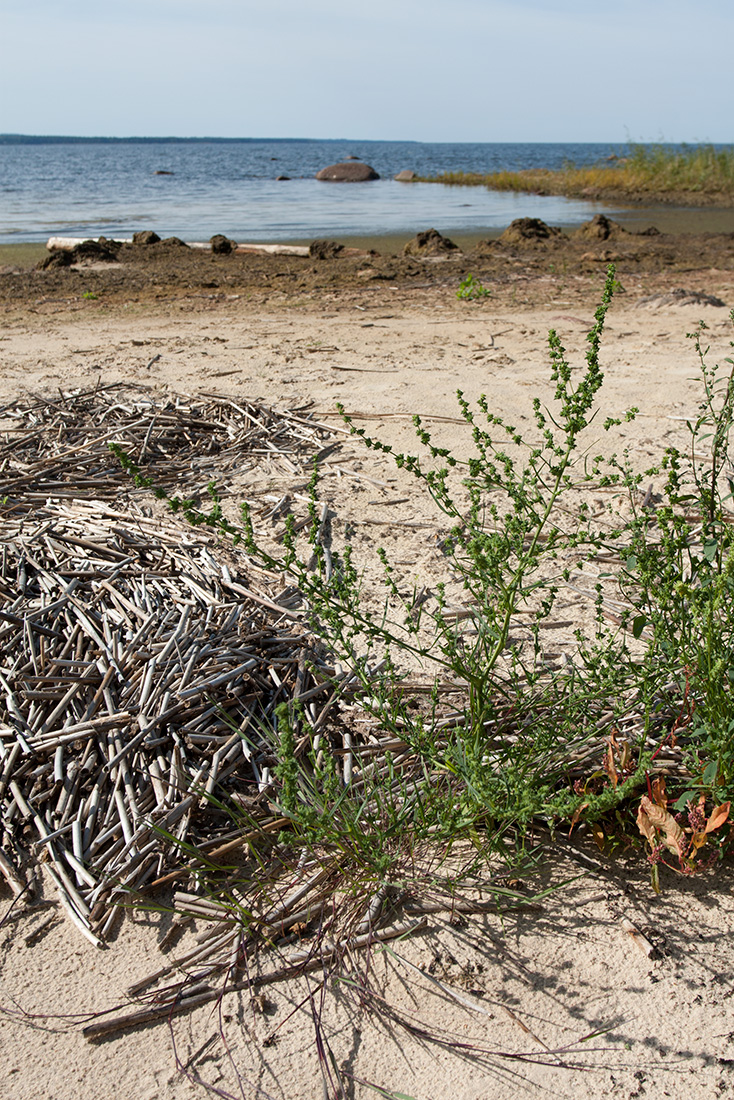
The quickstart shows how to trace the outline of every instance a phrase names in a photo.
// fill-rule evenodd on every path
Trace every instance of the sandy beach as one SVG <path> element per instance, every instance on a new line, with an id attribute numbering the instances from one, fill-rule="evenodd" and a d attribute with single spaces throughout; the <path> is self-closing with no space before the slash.
<path id="1" fill-rule="evenodd" d="M 207 1095 L 293 1100 L 335 1095 L 328 1078 L 336 1065 L 354 1100 L 380 1095 L 430 1100 L 503 1100 L 510 1095 L 565 1098 L 722 1097 L 734 1094 L 734 875 L 729 861 L 690 879 L 668 875 L 661 896 L 653 893 L 644 854 L 604 856 L 583 831 L 546 848 L 536 873 L 518 885 L 529 898 L 559 886 L 540 901 L 504 914 L 429 914 L 422 929 L 387 949 L 378 946 L 349 962 L 344 980 L 317 972 L 271 985 L 258 997 L 245 988 L 185 1014 L 89 1042 L 81 1030 L 92 1014 L 129 1008 L 128 987 L 167 962 L 160 945 L 171 925 L 170 897 L 161 889 L 152 900 L 159 910 L 128 912 L 104 951 L 94 948 L 64 917 L 41 867 L 38 895 L 15 902 L 0 883 L 0 1043 L 6 1100 L 179 1100 Z M 731 357 L 734 292 L 734 234 L 631 233 L 612 226 L 610 231 L 467 244 L 467 248 L 409 254 L 361 247 L 328 258 L 196 253 L 175 244 L 130 247 L 111 259 L 32 271 L 27 253 L 0 253 L 0 405 L 34 394 L 53 400 L 70 391 L 117 384 L 150 396 L 211 393 L 309 414 L 338 430 L 337 401 L 374 435 L 405 450 L 413 448 L 415 412 L 460 451 L 455 394 L 488 395 L 490 406 L 519 425 L 530 416 L 533 396 L 550 399 L 547 330 L 557 329 L 573 365 L 580 368 L 608 263 L 616 263 L 618 284 L 602 347 L 604 415 L 620 416 L 634 404 L 641 414 L 617 436 L 640 469 L 686 438 L 685 420 L 699 403 L 696 355 L 688 336 L 703 319 L 712 363 Z M 350 524 L 368 582 L 378 584 L 374 547 L 384 543 L 407 585 L 429 585 L 437 574 L 442 518 L 392 463 L 337 433 L 339 468 L 323 491 L 342 528 Z M 490 292 L 474 301 L 457 299 L 457 289 L 470 273 Z M 201 928 L 187 926 L 174 952 L 183 953 Z M 570 594 L 567 617 L 585 614 L 582 600 Z M 563 648 L 566 636 L 550 633 L 549 647 Z M 319 1036 L 329 1049 L 320 1061 Z"/>

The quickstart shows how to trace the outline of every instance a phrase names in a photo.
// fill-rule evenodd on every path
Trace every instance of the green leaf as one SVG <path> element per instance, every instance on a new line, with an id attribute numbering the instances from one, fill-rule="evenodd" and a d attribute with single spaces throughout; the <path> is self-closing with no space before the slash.
<path id="1" fill-rule="evenodd" d="M 689 790 L 679 797 L 677 801 L 675 802 L 673 807 L 675 811 L 680 812 L 684 811 L 690 802 L 694 801 L 697 798 L 698 792 L 694 790 L 693 791 Z"/>
<path id="2" fill-rule="evenodd" d="M 718 769 L 718 761 L 710 761 L 707 765 L 703 773 L 702 780 L 704 784 L 711 784 L 715 783 Z"/>
<path id="3" fill-rule="evenodd" d="M 716 556 L 718 548 L 718 542 L 715 538 L 705 541 L 703 547 L 704 555 L 709 562 L 712 562 Z"/>
<path id="4" fill-rule="evenodd" d="M 635 555 L 629 555 L 625 562 L 626 569 L 632 572 L 636 571 L 638 566 L 637 559 Z"/>
<path id="5" fill-rule="evenodd" d="M 633 635 L 635 639 L 639 639 L 647 623 L 647 617 L 643 614 L 639 614 L 633 619 L 632 628 Z"/>

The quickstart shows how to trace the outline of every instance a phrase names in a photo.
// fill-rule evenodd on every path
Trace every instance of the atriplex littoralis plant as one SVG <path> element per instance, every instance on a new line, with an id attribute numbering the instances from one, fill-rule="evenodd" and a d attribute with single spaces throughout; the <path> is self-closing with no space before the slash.
<path id="1" fill-rule="evenodd" d="M 714 443 L 713 472 L 677 452 L 667 452 L 661 466 L 668 471 L 667 504 L 661 513 L 638 506 L 641 475 L 623 460 L 589 457 L 587 439 L 603 377 L 599 361 L 600 341 L 615 282 L 611 267 L 588 339 L 585 370 L 576 383 L 558 334 L 549 333 L 553 405 L 533 401 L 533 442 L 527 441 L 480 397 L 475 411 L 460 391 L 457 400 L 473 441 L 474 457 L 462 460 L 436 442 L 417 416 L 414 421 L 426 458 L 398 453 L 344 419 L 369 448 L 392 456 L 398 467 L 413 475 L 448 519 L 451 528 L 444 543 L 450 584 L 438 583 L 434 602 L 422 603 L 401 590 L 386 554 L 382 549 L 386 597 L 382 611 L 371 612 L 363 599 L 352 549 L 331 554 L 323 544 L 317 468 L 311 481 L 310 524 L 304 550 L 299 548 L 294 519 L 288 521 L 282 557 L 276 557 L 257 542 L 250 510 L 243 505 L 241 527 L 225 519 L 213 488 L 214 507 L 207 516 L 187 501 L 170 501 L 194 523 L 207 523 L 236 538 L 261 564 L 292 574 L 309 605 L 312 627 L 360 677 L 375 712 L 422 756 L 426 777 L 440 775 L 450 780 L 459 818 L 466 822 L 481 816 L 526 824 L 534 817 L 572 816 L 583 803 L 588 818 L 603 814 L 643 782 L 651 758 L 650 735 L 668 736 L 660 688 L 671 681 L 678 701 L 696 699 L 697 724 L 687 722 L 688 737 L 700 729 L 694 785 L 732 782 L 731 736 L 713 741 L 712 721 L 734 722 L 726 652 L 731 653 L 731 537 L 721 485 L 732 417 L 730 389 L 721 409 L 716 403 L 713 378 L 704 372 L 706 396 L 698 423 L 692 425 L 693 455 L 711 425 Z M 613 548 L 624 560 L 622 583 L 630 605 L 617 631 L 602 625 L 603 588 L 597 584 L 596 628 L 591 639 L 578 633 L 578 651 L 564 669 L 548 675 L 539 632 L 577 561 Z M 631 691 L 641 713 L 641 736 L 619 781 L 578 791 L 568 784 L 571 761 L 623 713 Z M 436 694 L 427 713 L 402 704 L 397 666 L 406 653 L 423 660 L 456 685 L 457 710 L 452 723 L 439 729 Z M 584 491 L 611 488 L 630 499 L 629 514 L 594 520 Z M 459 616 L 450 604 L 451 582 L 459 587 L 463 610 Z M 722 684 L 712 688 L 707 679 L 717 667 L 726 673 Z M 289 801 L 295 805 L 292 773 L 284 773 Z M 705 538 L 701 543 L 691 517 L 700 514 Z M 628 645 L 627 626 L 639 642 L 634 658 Z M 374 676 L 375 655 L 384 661 L 382 674 Z"/>
<path id="2" fill-rule="evenodd" d="M 724 360 L 731 368 L 727 377 L 719 378 L 718 367 L 708 364 L 702 341 L 706 326 L 702 322 L 692 336 L 699 361 L 703 395 L 696 415 L 688 421 L 689 445 L 687 449 L 667 448 L 660 467 L 648 473 L 665 475 L 661 502 L 652 510 L 636 506 L 626 532 L 627 550 L 620 584 L 637 609 L 635 627 L 651 636 L 640 664 L 640 681 L 652 683 L 659 669 L 667 670 L 678 682 L 679 697 L 686 702 L 677 724 L 688 748 L 687 765 L 692 781 L 678 800 L 681 811 L 701 788 L 728 798 L 734 793 L 734 515 L 731 508 L 734 472 L 730 456 L 730 440 L 734 417 L 734 359 Z"/>

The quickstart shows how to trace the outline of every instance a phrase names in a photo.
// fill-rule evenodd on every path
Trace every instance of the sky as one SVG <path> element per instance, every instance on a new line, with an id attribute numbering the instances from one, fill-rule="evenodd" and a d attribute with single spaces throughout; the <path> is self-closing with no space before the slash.
<path id="1" fill-rule="evenodd" d="M 734 35 L 734 4 L 729 0 L 370 0 L 77 0 L 0 0 L 0 133 L 106 136 L 304 137 L 464 142 L 621 141 L 734 141 L 734 96 L 731 51 Z"/>

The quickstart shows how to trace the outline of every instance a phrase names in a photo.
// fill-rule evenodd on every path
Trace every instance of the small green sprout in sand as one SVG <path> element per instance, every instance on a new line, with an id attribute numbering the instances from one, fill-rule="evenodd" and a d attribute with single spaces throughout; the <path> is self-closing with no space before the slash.
<path id="1" fill-rule="evenodd" d="M 459 300 L 476 300 L 489 297 L 491 292 L 481 284 L 480 280 L 475 279 L 473 275 L 469 274 L 461 283 L 456 295 Z"/>

